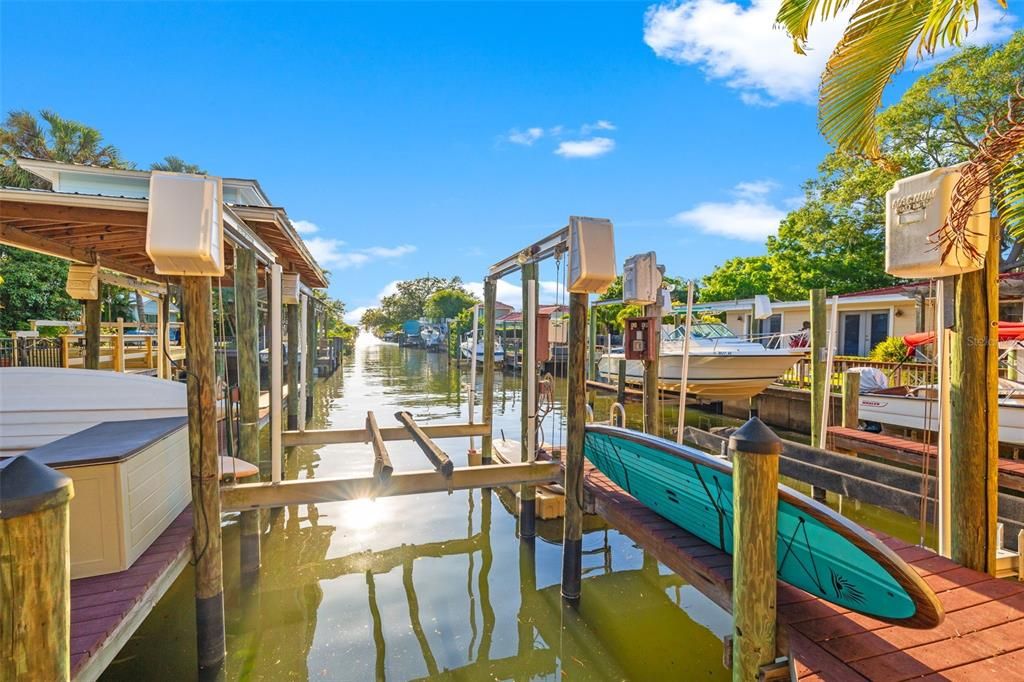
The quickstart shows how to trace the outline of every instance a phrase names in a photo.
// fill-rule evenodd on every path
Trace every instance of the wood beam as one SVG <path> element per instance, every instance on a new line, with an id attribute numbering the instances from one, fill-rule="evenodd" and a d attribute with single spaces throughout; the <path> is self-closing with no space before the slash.
<path id="1" fill-rule="evenodd" d="M 557 462 L 536 462 L 532 463 L 498 464 L 485 467 L 464 467 L 454 469 L 451 479 L 447 479 L 438 471 L 426 470 L 394 474 L 386 485 L 381 486 L 375 477 L 333 478 L 290 480 L 277 483 L 242 484 L 221 489 L 222 512 L 226 512 L 367 498 L 406 495 L 467 489 L 498 487 L 523 483 L 538 484 L 557 482 L 561 477 L 561 465 Z"/>
<path id="2" fill-rule="evenodd" d="M 0 226 L 0 243 L 78 263 L 93 264 L 99 262 L 103 267 L 139 277 L 151 279 L 160 278 L 154 274 L 152 267 L 139 266 L 125 260 L 103 254 L 99 257 L 94 250 L 66 244 L 32 234 L 5 224 Z M 150 261 L 146 255 L 146 262 Z"/>
<path id="3" fill-rule="evenodd" d="M 367 435 L 372 445 L 374 453 L 374 476 L 380 484 L 386 484 L 392 475 L 394 469 L 375 417 L 374 412 L 368 411 L 366 421 L 366 429 Z"/>
<path id="4" fill-rule="evenodd" d="M 439 448 L 421 429 L 416 423 L 410 413 L 405 411 L 395 413 L 395 417 L 400 421 L 409 433 L 411 437 L 420 447 L 429 460 L 435 467 L 437 471 L 443 474 L 446 478 L 450 479 L 455 466 L 446 453 Z"/>
<path id="5" fill-rule="evenodd" d="M 121 211 L 109 209 L 9 201 L 3 201 L 0 207 L 0 215 L 6 218 L 51 220 L 56 221 L 129 226 L 145 228 L 147 223 L 147 211 Z"/>
<path id="6" fill-rule="evenodd" d="M 327 430 L 285 431 L 282 435 L 283 446 L 288 447 L 310 445 L 366 443 L 366 429 L 352 428 L 350 429 L 333 429 Z M 423 425 L 419 427 L 424 434 L 432 439 L 482 436 L 490 430 L 487 424 L 463 424 Z M 379 429 L 383 441 L 411 440 L 408 431 L 403 427 L 384 427 Z"/>

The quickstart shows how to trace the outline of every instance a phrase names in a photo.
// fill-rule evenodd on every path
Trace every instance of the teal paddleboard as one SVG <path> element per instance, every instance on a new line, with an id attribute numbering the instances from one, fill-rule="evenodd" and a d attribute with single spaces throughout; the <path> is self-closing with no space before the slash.
<path id="1" fill-rule="evenodd" d="M 828 508 L 781 484 L 779 488 L 777 575 L 782 580 L 839 606 L 886 621 L 910 627 L 931 628 L 942 622 L 943 612 L 940 603 L 920 575 L 873 535 Z M 734 546 L 732 500 L 733 496 L 732 463 L 661 438 L 609 426 L 587 425 L 585 440 L 585 456 L 605 475 L 645 505 L 687 531 L 731 554 Z"/>

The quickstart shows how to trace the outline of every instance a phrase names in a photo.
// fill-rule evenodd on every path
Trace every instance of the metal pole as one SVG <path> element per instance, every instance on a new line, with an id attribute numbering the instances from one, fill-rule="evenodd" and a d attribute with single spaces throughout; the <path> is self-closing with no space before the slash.
<path id="1" fill-rule="evenodd" d="M 824 374 L 825 385 L 821 409 L 821 421 L 819 427 L 819 433 L 815 435 L 820 449 L 825 449 L 831 402 L 832 375 L 836 341 L 836 330 L 838 322 L 838 296 L 833 296 L 830 320 L 828 331 L 827 351 Z"/>
<path id="2" fill-rule="evenodd" d="M 300 316 L 298 333 L 299 339 L 299 348 L 301 352 L 298 380 L 299 387 L 299 396 L 297 408 L 298 412 L 298 429 L 304 432 L 307 418 L 306 410 L 307 380 L 309 357 L 307 319 L 310 300 L 308 296 L 300 294 L 299 312 Z"/>
<path id="3" fill-rule="evenodd" d="M 283 390 L 282 367 L 282 333 L 281 286 L 282 266 L 278 264 L 270 264 L 271 286 L 269 306 L 271 335 L 269 353 L 270 373 L 271 457 L 272 482 L 282 481 L 282 412 Z"/>
<path id="4" fill-rule="evenodd" d="M 521 374 L 523 385 L 521 459 L 525 462 L 534 462 L 536 453 L 536 321 L 536 286 L 538 265 L 534 262 L 522 265 L 523 302 L 521 346 L 522 355 Z M 520 487 L 519 503 L 520 537 L 525 540 L 532 540 L 535 536 L 535 489 L 533 485 L 525 484 Z"/>
<path id="5" fill-rule="evenodd" d="M 692 312 L 694 293 L 694 280 L 689 280 L 688 285 L 685 330 L 679 397 L 679 410 L 677 426 L 677 442 L 682 444 L 684 440 L 686 400 L 688 381 L 690 348 L 692 325 Z"/>
<path id="6" fill-rule="evenodd" d="M 937 277 L 935 310 L 936 320 L 936 356 L 939 391 L 937 404 L 938 418 L 937 454 L 938 536 L 938 553 L 945 557 L 951 557 L 951 447 L 951 409 L 950 411 L 951 379 L 949 369 L 949 342 L 945 306 L 945 280 Z"/>

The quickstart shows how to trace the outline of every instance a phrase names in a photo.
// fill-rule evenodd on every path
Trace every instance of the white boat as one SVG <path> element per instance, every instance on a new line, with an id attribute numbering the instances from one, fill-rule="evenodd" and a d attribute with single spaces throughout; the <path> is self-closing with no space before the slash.
<path id="1" fill-rule="evenodd" d="M 0 368 L 0 457 L 12 456 L 33 449 L 104 422 L 187 416 L 186 384 L 146 376 L 94 370 L 34 367 Z"/>
<path id="2" fill-rule="evenodd" d="M 441 333 L 437 328 L 430 326 L 421 328 L 420 335 L 423 345 L 428 348 L 437 346 L 439 344 L 441 337 Z"/>
<path id="3" fill-rule="evenodd" d="M 937 388 L 933 386 L 922 386 L 916 387 L 900 386 L 860 395 L 858 416 L 861 421 L 874 422 L 903 428 L 936 432 L 938 428 Z M 1024 444 L 1024 384 L 1001 379 L 999 403 L 999 442 L 1018 445 Z"/>
<path id="4" fill-rule="evenodd" d="M 460 345 L 460 350 L 463 357 L 468 360 L 472 358 L 472 350 L 473 346 L 471 334 Z M 498 363 L 503 362 L 504 358 L 504 351 L 500 341 L 496 340 L 494 346 L 493 362 Z M 483 362 L 485 357 L 485 347 L 483 341 L 479 340 L 476 345 L 476 357 L 478 362 Z"/>
<path id="5" fill-rule="evenodd" d="M 791 368 L 805 355 L 807 351 L 796 349 L 768 349 L 761 344 L 737 337 L 724 323 L 702 323 L 692 324 L 687 387 L 687 393 L 704 399 L 715 400 L 748 398 L 761 392 Z M 680 326 L 670 332 L 664 333 L 660 349 L 659 384 L 664 388 L 678 390 L 681 382 L 685 326 Z M 606 353 L 599 360 L 598 372 L 604 380 L 614 382 L 618 380 L 618 362 L 624 358 L 624 353 Z M 631 383 L 643 383 L 643 366 L 640 360 L 626 360 L 626 382 Z"/>

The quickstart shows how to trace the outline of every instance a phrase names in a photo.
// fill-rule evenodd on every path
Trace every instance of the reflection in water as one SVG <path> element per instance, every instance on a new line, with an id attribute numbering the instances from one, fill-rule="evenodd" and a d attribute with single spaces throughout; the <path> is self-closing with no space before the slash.
<path id="1" fill-rule="evenodd" d="M 225 516 L 224 545 L 228 626 L 228 679 L 265 680 L 553 679 L 610 680 L 725 679 L 720 638 L 731 628 L 728 616 L 637 548 L 628 538 L 590 518 L 584 540 L 584 594 L 578 608 L 565 606 L 559 596 L 561 523 L 549 521 L 534 545 L 517 540 L 514 518 L 498 500 L 499 490 L 470 491 L 289 507 L 263 515 L 263 564 L 258 589 L 248 593 L 239 588 L 237 518 Z M 418 421 L 465 420 L 467 370 L 442 356 L 362 339 L 344 369 L 316 385 L 312 428 L 362 427 L 367 409 L 375 411 L 381 425 L 393 423 L 393 412 L 409 409 Z M 105 675 L 105 679 L 190 679 L 195 669 L 191 571 L 186 571 Z M 373 469 L 369 447 L 357 444 L 292 448 L 284 470 L 289 478 L 366 475 Z M 518 436 L 518 377 L 496 375 L 495 427 L 512 438 Z M 415 443 L 391 441 L 388 446 L 397 472 L 429 467 Z M 458 467 L 466 465 L 467 438 L 440 441 Z M 557 435 L 557 410 L 548 428 Z"/>

